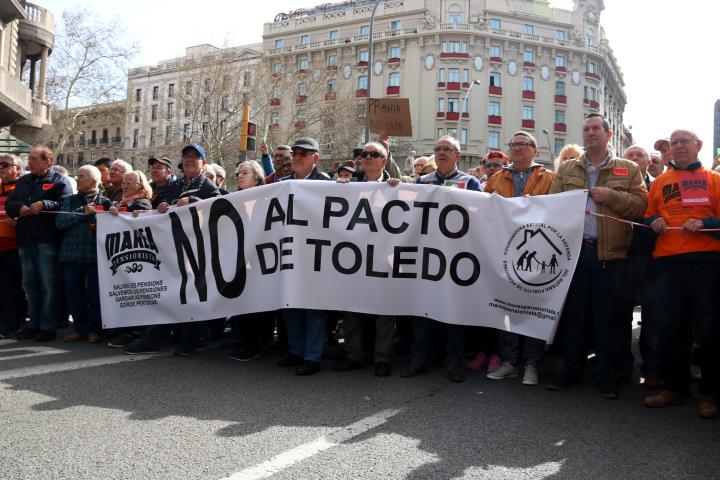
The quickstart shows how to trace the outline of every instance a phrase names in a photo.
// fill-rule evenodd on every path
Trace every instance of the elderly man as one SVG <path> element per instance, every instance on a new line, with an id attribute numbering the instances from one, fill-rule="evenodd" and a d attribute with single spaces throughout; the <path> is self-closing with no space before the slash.
<path id="1" fill-rule="evenodd" d="M 282 311 L 282 315 L 286 325 L 290 353 L 279 362 L 280 367 L 296 367 L 295 374 L 301 376 L 311 375 L 316 373 L 321 369 L 320 360 L 322 356 L 326 332 L 327 312 L 322 310 L 290 308 Z M 319 143 L 314 138 L 304 137 L 296 140 L 292 146 L 292 174 L 281 179 L 281 181 L 296 180 L 330 180 L 329 176 L 317 170 L 320 159 Z"/>
<path id="2" fill-rule="evenodd" d="M 701 365 L 701 378 L 697 388 L 699 393 L 698 412 L 701 417 L 714 418 L 718 415 L 718 397 L 720 393 L 720 366 L 719 360 L 720 342 L 717 302 L 718 277 L 717 272 L 720 265 L 720 239 L 713 233 L 706 231 L 720 229 L 720 175 L 703 167 L 698 157 L 703 144 L 694 132 L 687 130 L 675 130 L 670 138 L 674 167 L 654 181 L 651 187 L 645 221 L 658 235 L 653 253 L 658 269 L 658 301 L 661 312 L 660 337 L 661 371 L 664 384 L 657 394 L 647 397 L 644 403 L 649 407 L 664 407 L 680 404 L 689 390 L 688 359 L 688 338 L 694 333 L 703 350 Z"/>
<path id="3" fill-rule="evenodd" d="M 659 154 L 653 152 L 650 156 L 650 162 L 648 168 L 648 172 L 653 179 L 658 177 L 665 171 L 665 166 Z"/>
<path id="4" fill-rule="evenodd" d="M 22 274 L 19 255 L 17 247 L 15 221 L 8 216 L 5 210 L 5 204 L 9 196 L 14 191 L 17 179 L 21 176 L 23 169 L 23 163 L 19 157 L 9 154 L 0 154 L 0 339 L 9 338 L 18 328 L 26 313 L 25 293 L 22 288 Z"/>
<path id="5" fill-rule="evenodd" d="M 132 165 L 122 160 L 118 159 L 112 163 L 109 171 L 109 175 L 108 179 L 109 183 L 104 190 L 104 195 L 112 201 L 115 202 L 120 202 L 122 199 L 122 182 L 124 174 L 133 170 Z"/>
<path id="6" fill-rule="evenodd" d="M 578 158 L 569 160 L 560 164 L 549 193 L 580 189 L 589 189 L 586 208 L 589 213 L 585 216 L 582 247 L 566 301 L 563 318 L 564 370 L 546 386 L 552 390 L 564 390 L 580 380 L 581 371 L 585 361 L 585 327 L 588 317 L 594 326 L 595 340 L 595 356 L 594 380 L 604 399 L 617 399 L 619 394 L 612 376 L 612 342 L 620 323 L 614 314 L 619 279 L 632 235 L 631 227 L 624 223 L 594 214 L 606 215 L 622 219 L 639 219 L 647 205 L 647 193 L 638 164 L 614 157 L 608 146 L 612 133 L 606 119 L 601 114 L 588 114 L 583 122 L 584 154 Z"/>
<path id="7" fill-rule="evenodd" d="M 260 142 L 260 149 L 262 154 L 261 161 L 266 176 L 265 181 L 267 183 L 273 183 L 286 176 L 290 174 L 287 170 L 282 167 L 291 162 L 291 147 L 287 145 L 281 145 L 276 148 L 271 159 L 268 151 L 268 147 L 264 140 Z M 283 171 L 281 175 L 281 170 Z"/>
<path id="8" fill-rule="evenodd" d="M 375 323 L 374 360 L 375 365 L 374 370 L 375 376 L 386 377 L 391 374 L 390 361 L 392 354 L 394 331 L 394 320 L 393 316 L 375 315 L 352 312 L 345 312 L 343 319 L 344 347 L 348 357 L 332 366 L 334 371 L 341 372 L 361 368 L 365 365 L 367 355 L 363 347 L 363 343 L 366 324 L 371 321 Z M 370 142 L 364 146 L 361 156 L 365 166 L 361 182 L 385 182 L 391 177 L 385 169 L 388 160 L 385 146 L 378 142 Z M 341 183 L 346 183 L 346 181 L 337 180 Z"/>
<path id="9" fill-rule="evenodd" d="M 673 152 L 671 148 L 669 139 L 663 138 L 657 140 L 654 144 L 654 149 L 660 153 L 662 161 L 664 166 L 668 167 L 670 163 L 673 159 Z"/>
<path id="10" fill-rule="evenodd" d="M 489 193 L 496 193 L 504 197 L 515 197 L 547 194 L 555 175 L 533 160 L 539 152 L 536 139 L 530 134 L 521 130 L 514 134 L 509 144 L 509 158 L 511 163 L 492 176 L 485 185 L 484 192 Z M 523 336 L 512 332 L 499 331 L 500 355 L 503 363 L 500 368 L 485 375 L 490 379 L 498 380 L 517 377 L 520 358 L 521 342 L 524 346 L 523 351 L 525 361 L 525 367 L 522 383 L 526 385 L 538 385 L 538 367 L 543 355 L 545 342 L 535 338 Z"/>
<path id="11" fill-rule="evenodd" d="M 167 157 L 164 156 L 159 158 L 152 157 L 148 159 L 148 164 L 150 168 L 151 187 L 153 192 L 151 202 L 153 209 L 157 208 L 159 204 L 166 201 L 171 185 L 177 179 L 173 174 L 172 161 Z"/>
<path id="12" fill-rule="evenodd" d="M 29 301 L 30 321 L 29 326 L 17 333 L 17 338 L 22 339 L 34 338 L 41 342 L 55 340 L 60 307 L 59 288 L 59 281 L 57 269 L 58 249 L 61 236 L 56 228 L 54 215 L 42 214 L 43 212 L 58 211 L 64 199 L 72 194 L 72 188 L 67 178 L 52 170 L 53 158 L 52 151 L 46 147 L 34 146 L 28 157 L 29 175 L 25 175 L 16 181 L 15 188 L 6 201 L 6 212 L 12 218 L 17 218 L 17 242 L 21 263 L 24 289 Z"/>

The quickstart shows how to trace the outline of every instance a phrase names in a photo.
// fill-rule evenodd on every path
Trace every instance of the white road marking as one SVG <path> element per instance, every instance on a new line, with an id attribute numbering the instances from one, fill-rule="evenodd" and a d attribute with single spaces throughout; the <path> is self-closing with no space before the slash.
<path id="1" fill-rule="evenodd" d="M 19 342 L 15 339 L 3 339 L 1 340 L 0 341 L 0 346 L 3 346 L 13 344 Z"/>
<path id="2" fill-rule="evenodd" d="M 121 355 L 97 358 L 45 365 L 26 367 L 0 371 L 0 382 L 7 380 L 73 370 L 123 363 L 141 361 L 160 356 L 164 354 L 154 354 L 150 355 L 137 356 Z"/>
<path id="3" fill-rule="evenodd" d="M 0 350 L 0 361 L 6 361 L 41 356 L 68 353 L 70 352 L 66 350 L 50 347 L 27 346 L 29 347 L 20 347 Z M 15 355 L 4 355 L 8 352 L 32 352 L 30 353 Z"/>
<path id="4" fill-rule="evenodd" d="M 303 444 L 277 455 L 271 459 L 258 465 L 242 470 L 222 479 L 223 480 L 257 480 L 269 477 L 319 453 L 334 447 L 376 427 L 385 423 L 389 419 L 403 410 L 385 410 L 365 418 L 311 442 Z"/>

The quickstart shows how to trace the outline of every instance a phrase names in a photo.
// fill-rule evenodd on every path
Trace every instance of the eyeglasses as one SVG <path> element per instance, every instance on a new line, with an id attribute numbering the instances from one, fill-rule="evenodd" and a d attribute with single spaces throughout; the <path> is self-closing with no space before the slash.
<path id="1" fill-rule="evenodd" d="M 685 146 L 692 142 L 696 141 L 696 139 L 691 139 L 681 138 L 683 139 L 673 140 L 675 141 L 670 141 L 670 146 L 674 148 L 678 146 Z"/>
<path id="2" fill-rule="evenodd" d="M 503 165 L 499 163 L 486 163 L 485 166 L 486 169 L 501 168 L 502 168 Z"/>
<path id="3" fill-rule="evenodd" d="M 81 174 L 76 176 L 76 180 L 87 180 L 92 178 L 91 176 Z"/>
<path id="4" fill-rule="evenodd" d="M 527 142 L 512 142 L 508 144 L 508 147 L 513 148 L 519 148 L 534 147 L 535 145 L 531 143 Z"/>
<path id="5" fill-rule="evenodd" d="M 371 157 L 372 158 L 379 158 L 384 156 L 381 152 L 373 151 L 364 151 L 359 155 L 363 158 Z"/>
<path id="6" fill-rule="evenodd" d="M 455 152 L 459 150 L 453 147 L 435 147 L 434 150 L 435 153 L 446 152 Z"/>

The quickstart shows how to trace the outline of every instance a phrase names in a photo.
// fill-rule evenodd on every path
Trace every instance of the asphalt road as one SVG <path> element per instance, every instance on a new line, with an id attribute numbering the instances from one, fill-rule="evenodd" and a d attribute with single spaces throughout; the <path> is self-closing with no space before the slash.
<path id="1" fill-rule="evenodd" d="M 603 400 L 589 381 L 567 392 L 551 392 L 542 387 L 523 387 L 519 379 L 494 381 L 472 371 L 464 384 L 450 384 L 440 366 L 420 378 L 402 379 L 397 374 L 402 362 L 398 358 L 391 378 L 374 378 L 371 369 L 335 374 L 327 360 L 321 373 L 302 378 L 276 366 L 279 356 L 266 356 L 255 362 L 239 363 L 226 359 L 227 351 L 216 346 L 187 359 L 168 355 L 131 357 L 99 345 L 0 341 L 0 479 L 9 479 L 317 479 L 456 479 L 553 478 L 592 479 L 720 478 L 720 422 L 697 417 L 694 401 L 664 410 L 651 410 L 641 404 L 647 391 L 635 383 L 622 386 L 620 400 Z"/>

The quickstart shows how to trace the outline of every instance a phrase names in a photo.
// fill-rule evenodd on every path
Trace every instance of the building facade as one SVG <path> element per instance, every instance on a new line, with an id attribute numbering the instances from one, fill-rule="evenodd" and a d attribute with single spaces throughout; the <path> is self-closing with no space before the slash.
<path id="1" fill-rule="evenodd" d="M 366 98 L 401 97 L 410 99 L 414 137 L 402 139 L 403 153 L 429 154 L 437 137 L 448 134 L 460 139 L 463 149 L 462 168 L 473 167 L 488 150 L 505 149 L 514 131 L 527 130 L 537 138 L 541 152 L 538 159 L 547 165 L 564 144 L 582 142 L 582 120 L 587 113 L 603 113 L 613 127 L 615 148 L 621 152 L 624 134 L 623 115 L 626 99 L 622 74 L 600 24 L 600 15 L 605 6 L 602 0 L 575 0 L 573 11 L 551 8 L 546 0 L 381 0 L 374 18 L 372 56 L 369 51 L 370 22 L 375 0 L 355 0 L 309 8 L 279 15 L 264 26 L 263 47 L 270 76 L 277 85 L 262 120 L 276 125 L 295 110 L 300 91 L 283 92 L 280 85 L 290 75 L 304 74 L 306 68 L 321 65 L 332 78 L 324 79 L 328 93 L 345 88 L 353 93 L 359 115 L 363 117 Z M 332 102 L 338 97 L 329 96 L 325 101 Z"/>

